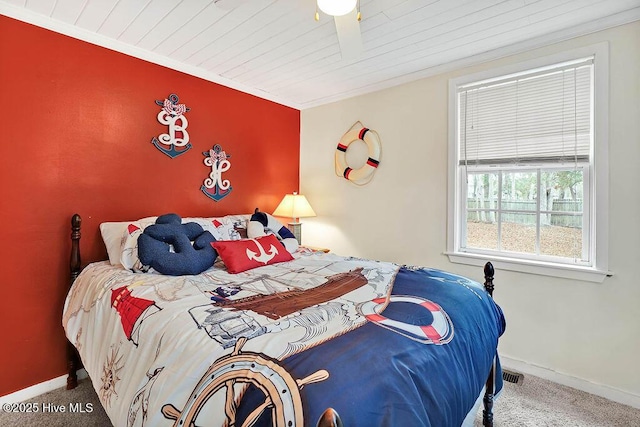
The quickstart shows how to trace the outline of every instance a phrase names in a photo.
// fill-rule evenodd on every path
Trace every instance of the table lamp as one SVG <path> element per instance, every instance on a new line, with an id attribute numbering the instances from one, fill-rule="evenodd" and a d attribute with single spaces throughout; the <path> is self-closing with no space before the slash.
<path id="1" fill-rule="evenodd" d="M 292 222 L 288 222 L 288 229 L 293 233 L 299 244 L 301 244 L 301 224 L 298 220 L 303 217 L 314 217 L 316 215 L 309 203 L 304 195 L 297 194 L 297 192 L 293 192 L 293 194 L 287 194 L 272 214 L 275 216 L 292 218 Z"/>

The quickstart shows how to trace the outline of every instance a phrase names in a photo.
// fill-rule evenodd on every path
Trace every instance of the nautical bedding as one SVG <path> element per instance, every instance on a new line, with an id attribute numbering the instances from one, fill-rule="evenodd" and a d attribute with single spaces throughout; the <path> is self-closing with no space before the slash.
<path id="1" fill-rule="evenodd" d="M 200 275 L 175 277 L 146 273 L 134 273 L 105 261 L 88 265 L 75 281 L 66 300 L 63 323 L 68 338 L 78 351 L 104 408 L 115 426 L 228 425 L 315 425 L 324 410 L 330 406 L 338 412 L 345 426 L 460 426 L 483 389 L 505 325 L 501 310 L 479 284 L 462 277 L 436 270 L 299 250 L 291 261 L 256 268 L 236 274 L 228 273 L 221 261 Z M 501 387 L 501 376 L 498 371 L 496 393 Z"/>

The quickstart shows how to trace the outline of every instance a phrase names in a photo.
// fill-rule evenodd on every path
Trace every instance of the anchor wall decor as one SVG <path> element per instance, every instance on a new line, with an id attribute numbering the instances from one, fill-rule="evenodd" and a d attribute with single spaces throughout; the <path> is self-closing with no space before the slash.
<path id="1" fill-rule="evenodd" d="M 168 133 L 161 134 L 157 137 L 152 138 L 152 142 L 156 148 L 168 156 L 172 158 L 178 157 L 188 151 L 192 146 L 189 142 L 189 135 L 186 129 L 188 125 L 188 121 L 183 114 L 191 109 L 184 104 L 179 104 L 179 97 L 175 94 L 171 94 L 163 101 L 157 100 L 154 102 L 162 108 L 156 117 L 161 124 L 168 126 Z"/>
<path id="2" fill-rule="evenodd" d="M 208 152 L 203 152 L 205 165 L 211 167 L 211 171 L 201 187 L 201 191 L 208 197 L 217 202 L 228 195 L 232 189 L 230 181 L 226 179 L 222 179 L 222 173 L 228 171 L 232 165 L 228 159 L 232 157 L 224 151 L 219 144 L 215 144 Z"/>

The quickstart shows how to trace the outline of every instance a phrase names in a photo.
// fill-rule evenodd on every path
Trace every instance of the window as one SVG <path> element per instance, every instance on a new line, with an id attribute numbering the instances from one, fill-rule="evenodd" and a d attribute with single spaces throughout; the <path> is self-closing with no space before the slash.
<path id="1" fill-rule="evenodd" d="M 449 226 L 448 253 L 452 261 L 476 264 L 489 259 L 506 269 L 596 281 L 602 281 L 607 273 L 607 78 L 606 44 L 593 47 L 510 67 L 458 78 L 450 82 L 450 174 L 449 201 L 452 217 Z"/>

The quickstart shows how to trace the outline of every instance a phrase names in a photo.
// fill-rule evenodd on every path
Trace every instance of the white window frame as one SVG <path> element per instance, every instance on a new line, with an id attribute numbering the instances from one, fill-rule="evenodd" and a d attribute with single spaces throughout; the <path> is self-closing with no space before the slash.
<path id="1" fill-rule="evenodd" d="M 602 282 L 606 276 L 613 275 L 608 270 L 608 229 L 609 225 L 608 170 L 608 94 L 609 76 L 608 43 L 605 42 L 527 61 L 454 78 L 449 81 L 449 144 L 448 163 L 449 167 L 448 198 L 449 219 L 447 230 L 447 254 L 451 262 L 472 265 L 481 265 L 490 260 L 496 268 L 521 272 L 595 282 Z M 589 189 L 584 198 L 590 197 L 591 202 L 587 213 L 591 247 L 589 249 L 590 262 L 583 264 L 569 264 L 565 262 L 557 262 L 551 257 L 537 257 L 533 259 L 526 256 L 515 256 L 498 251 L 482 250 L 466 251 L 461 246 L 464 231 L 463 220 L 466 224 L 466 186 L 464 174 L 459 173 L 458 140 L 458 88 L 469 83 L 486 80 L 587 57 L 594 55 L 594 105 L 593 128 L 594 142 L 591 148 L 589 165 L 584 176 Z"/>

